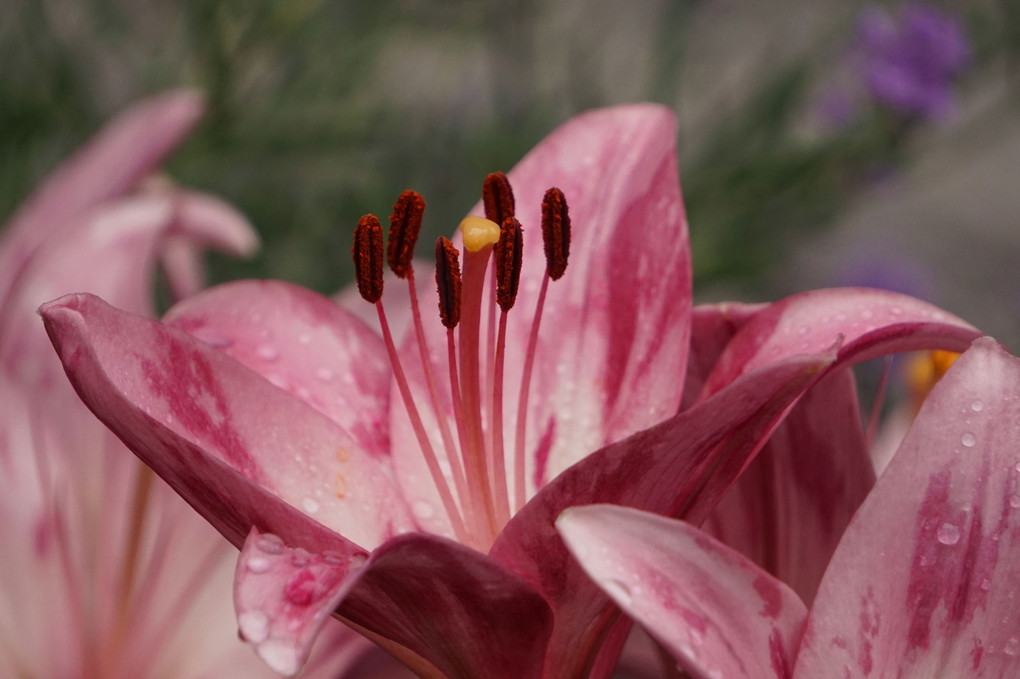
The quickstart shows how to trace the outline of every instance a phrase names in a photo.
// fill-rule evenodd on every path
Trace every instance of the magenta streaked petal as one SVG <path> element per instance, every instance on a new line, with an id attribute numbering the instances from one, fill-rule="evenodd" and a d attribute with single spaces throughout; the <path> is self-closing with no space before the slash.
<path id="1" fill-rule="evenodd" d="M 606 599 L 598 594 L 567 553 L 553 526 L 556 517 L 569 506 L 597 503 L 612 503 L 684 518 L 696 524 L 702 522 L 765 441 L 789 407 L 834 360 L 831 354 L 791 358 L 743 376 L 712 398 L 664 422 L 593 453 L 558 477 L 526 505 L 505 527 L 489 554 L 512 568 L 542 592 L 553 607 L 557 622 L 550 645 L 548 666 L 555 676 L 567 676 L 585 663 L 586 645 L 616 622 Z"/>
<path id="2" fill-rule="evenodd" d="M 253 527 L 245 541 L 238 561 L 234 585 L 234 601 L 241 638 L 254 646 L 260 657 L 275 671 L 287 676 L 293 676 L 304 666 L 316 637 L 346 592 L 345 586 L 353 573 L 362 567 L 367 559 L 367 553 L 351 550 L 349 545 L 338 540 L 336 547 L 344 551 L 312 553 L 302 548 L 289 547 L 275 534 L 263 533 Z"/>
<path id="3" fill-rule="evenodd" d="M 741 328 L 719 359 L 703 390 L 702 398 L 717 391 L 741 374 L 770 362 L 792 355 L 822 351 L 839 344 L 838 360 L 834 366 L 851 364 L 885 354 L 924 349 L 964 350 L 979 334 L 971 325 L 932 305 L 911 297 L 890 292 L 860 288 L 842 288 L 811 291 L 792 296 L 771 305 Z"/>
<path id="4" fill-rule="evenodd" d="M 343 617 L 414 652 L 440 670 L 449 679 L 501 679 L 514 676 L 527 677 L 554 676 L 542 673 L 546 644 L 553 618 L 545 600 L 516 574 L 477 551 L 438 536 L 411 533 L 397 537 L 375 550 L 337 612 Z M 424 672 L 421 676 L 438 676 Z"/>
<path id="5" fill-rule="evenodd" d="M 744 677 L 788 679 L 808 611 L 794 592 L 740 554 L 685 523 L 619 506 L 598 505 L 566 509 L 555 523 L 571 551 L 591 578 L 628 614 L 669 650 L 677 661 L 696 676 Z"/>
<path id="6" fill-rule="evenodd" d="M 41 307 L 44 321 L 73 385 L 91 410 L 135 452 L 236 545 L 240 545 L 252 525 L 277 533 L 279 520 L 296 522 L 284 531 L 290 537 L 322 531 L 319 520 L 369 550 L 409 523 L 408 513 L 389 475 L 388 460 L 375 458 L 354 444 L 353 438 L 332 421 L 212 347 L 179 330 L 115 309 L 92 295 L 70 295 Z M 314 546 L 297 542 L 293 545 L 310 549 Z"/>
<path id="7" fill-rule="evenodd" d="M 276 281 L 244 281 L 218 286 L 176 305 L 165 316 L 164 323 L 183 330 L 216 348 L 327 416 L 349 433 L 359 448 L 376 457 L 386 457 L 390 454 L 387 430 L 391 373 L 384 346 L 378 335 L 358 319 L 327 298 L 295 285 Z"/>
<path id="8" fill-rule="evenodd" d="M 874 484 L 875 477 L 858 410 L 858 401 L 853 375 L 846 369 L 831 373 L 806 392 L 723 499 L 704 526 L 705 531 L 748 556 L 792 588 L 809 606 L 832 554 L 849 521 Z"/>
<path id="9" fill-rule="evenodd" d="M 88 143 L 38 187 L 10 221 L 0 241 L 0 306 L 4 305 L 8 294 L 21 275 L 23 267 L 39 247 L 59 232 L 70 231 L 83 214 L 100 203 L 117 197 L 131 189 L 160 163 L 184 138 L 198 121 L 203 108 L 202 97 L 195 92 L 179 90 L 158 95 L 133 106 L 112 120 Z"/>
<path id="10" fill-rule="evenodd" d="M 716 362 L 740 327 L 762 310 L 766 308 L 766 304 L 746 304 L 727 302 L 716 304 L 708 304 L 695 306 L 692 311 L 692 330 L 690 346 L 690 355 L 687 364 L 682 409 L 690 407 L 697 399 Z"/>
<path id="11" fill-rule="evenodd" d="M 989 339 L 980 339 L 955 364 L 931 392 L 899 450 L 848 527 L 819 588 L 794 675 L 799 679 L 841 677 L 846 667 L 852 676 L 967 677 L 1011 677 L 1020 675 L 1020 476 L 1020 453 L 1015 442 L 1020 418 L 1020 362 Z"/>

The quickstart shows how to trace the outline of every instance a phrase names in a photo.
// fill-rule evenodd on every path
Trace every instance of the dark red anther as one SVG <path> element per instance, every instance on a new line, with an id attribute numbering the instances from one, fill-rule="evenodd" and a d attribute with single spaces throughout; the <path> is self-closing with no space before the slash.
<path id="1" fill-rule="evenodd" d="M 514 304 L 519 286 L 522 266 L 523 244 L 523 230 L 519 221 L 511 217 L 503 221 L 500 230 L 500 236 L 494 250 L 496 285 L 496 300 L 502 310 L 506 313 Z"/>
<path id="2" fill-rule="evenodd" d="M 393 207 L 393 212 L 390 218 L 390 228 L 387 246 L 387 261 L 391 270 L 400 278 L 405 278 L 410 269 L 414 249 L 420 230 L 425 206 L 425 202 L 421 195 L 408 189 L 402 193 Z"/>
<path id="3" fill-rule="evenodd" d="M 457 326 L 460 320 L 462 288 L 458 251 L 449 240 L 441 236 L 437 241 L 435 249 L 436 267 L 436 279 L 439 301 L 439 309 L 442 322 L 445 327 L 452 330 Z"/>
<path id="4" fill-rule="evenodd" d="M 568 260 L 570 241 L 570 218 L 565 197 L 560 189 L 554 187 L 547 190 L 542 203 L 542 228 L 544 247 L 547 263 L 547 272 L 552 280 L 557 280 L 564 274 Z"/>
<path id="5" fill-rule="evenodd" d="M 486 218 L 501 226 L 506 219 L 515 217 L 515 201 L 510 184 L 506 176 L 501 172 L 489 174 L 484 181 L 482 194 L 485 213 Z"/>
<path id="6" fill-rule="evenodd" d="M 353 256 L 357 286 L 362 297 L 368 302 L 375 303 L 381 298 L 383 290 L 383 236 L 381 224 L 374 215 L 365 215 L 359 220 L 354 236 L 354 244 L 351 251 Z"/>

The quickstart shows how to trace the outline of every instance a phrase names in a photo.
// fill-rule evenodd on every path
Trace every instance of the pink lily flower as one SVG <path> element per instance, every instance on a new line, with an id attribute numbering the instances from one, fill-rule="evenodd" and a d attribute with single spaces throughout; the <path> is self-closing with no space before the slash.
<path id="1" fill-rule="evenodd" d="M 934 388 L 899 449 L 839 541 L 810 610 L 794 591 L 740 554 L 687 523 L 626 508 L 603 505 L 567 509 L 557 521 L 558 529 L 589 575 L 667 650 L 691 677 L 769 677 L 801 679 L 841 677 L 966 677 L 1003 679 L 1020 675 L 1020 610 L 1016 605 L 1020 579 L 1020 470 L 1016 424 L 1020 419 L 1020 362 L 988 338 L 977 340 Z"/>
<path id="2" fill-rule="evenodd" d="M 486 181 L 487 223 L 480 205 L 464 226 L 463 251 L 444 241 L 437 244 L 441 314 L 411 314 L 409 336 L 400 344 L 326 298 L 281 282 L 253 281 L 214 288 L 173 308 L 161 324 L 117 309 L 94 296 L 73 294 L 43 306 L 41 312 L 70 380 L 93 412 L 241 551 L 234 586 L 240 632 L 275 670 L 292 674 L 302 666 L 312 641 L 333 615 L 388 649 L 423 678 L 608 677 L 630 624 L 573 561 L 555 530 L 554 519 L 569 505 L 609 502 L 702 521 L 806 390 L 828 374 L 843 388 L 840 368 L 884 352 L 924 348 L 962 349 L 978 334 L 964 322 L 915 299 L 869 290 L 822 291 L 792 298 L 756 313 L 725 355 L 705 347 L 728 313 L 724 308 L 692 315 L 687 231 L 676 169 L 674 116 L 660 106 L 638 105 L 591 112 L 566 123 L 535 149 L 503 180 Z M 382 246 L 379 222 L 368 216 L 360 222 L 354 250 L 362 295 L 374 302 L 383 298 Z M 420 197 L 407 193 L 394 211 L 391 262 L 417 298 L 407 236 L 421 215 Z M 821 398 L 810 418 L 846 415 L 841 397 Z M 687 371 L 704 385 L 682 411 Z M 377 304 L 380 331 L 390 325 Z M 485 266 L 495 257 L 496 282 Z"/>
<path id="3" fill-rule="evenodd" d="M 38 304 L 64 291 L 92 291 L 133 312 L 152 315 L 152 278 L 161 260 L 172 289 L 183 295 L 201 286 L 200 252 L 209 245 L 235 255 L 251 254 L 258 238 L 241 214 L 217 198 L 146 180 L 166 156 L 182 142 L 202 114 L 202 99 L 191 92 L 170 92 L 138 104 L 116 118 L 38 187 L 5 227 L 0 244 L 0 545 L 0 677 L 243 677 L 274 676 L 233 636 L 234 617 L 228 591 L 233 562 L 227 544 L 97 422 L 69 386 L 36 314 Z M 351 638 L 327 639 L 313 662 L 327 672 L 359 662 L 369 645 Z"/>

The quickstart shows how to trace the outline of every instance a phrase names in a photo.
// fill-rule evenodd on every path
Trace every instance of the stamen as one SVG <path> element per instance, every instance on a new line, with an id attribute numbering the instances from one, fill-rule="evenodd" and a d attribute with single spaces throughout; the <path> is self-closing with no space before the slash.
<path id="1" fill-rule="evenodd" d="M 554 187 L 547 190 L 542 203 L 542 229 L 544 246 L 547 263 L 547 270 L 549 277 L 553 280 L 558 280 L 565 271 L 569 254 L 570 236 L 570 219 L 567 204 L 564 195 L 560 189 Z"/>
<path id="2" fill-rule="evenodd" d="M 507 312 L 514 304 L 519 287 L 522 266 L 523 240 L 522 229 L 519 221 L 511 217 L 502 222 L 500 237 L 495 249 L 496 300 L 503 312 Z"/>
<path id="3" fill-rule="evenodd" d="M 378 302 L 382 295 L 383 289 L 383 238 L 381 225 L 376 217 L 370 214 L 362 217 L 357 226 L 354 237 L 354 244 L 351 251 L 353 256 L 357 284 L 359 292 L 364 299 L 372 304 Z"/>
<path id="4" fill-rule="evenodd" d="M 421 195 L 408 189 L 402 193 L 393 207 L 393 212 L 390 218 L 390 228 L 387 246 L 387 261 L 391 270 L 400 278 L 405 278 L 412 265 L 413 252 L 420 230 L 424 211 L 426 204 Z"/>
<path id="5" fill-rule="evenodd" d="M 444 237 L 437 238 L 435 250 L 436 268 L 436 279 L 439 301 L 439 310 L 442 322 L 447 329 L 452 330 L 459 324 L 462 299 L 462 284 L 459 263 L 459 253 L 450 241 Z"/>
<path id="6" fill-rule="evenodd" d="M 515 201 L 510 184 L 506 176 L 501 172 L 489 174 L 484 181 L 482 193 L 486 218 L 500 226 L 507 218 L 515 217 Z"/>

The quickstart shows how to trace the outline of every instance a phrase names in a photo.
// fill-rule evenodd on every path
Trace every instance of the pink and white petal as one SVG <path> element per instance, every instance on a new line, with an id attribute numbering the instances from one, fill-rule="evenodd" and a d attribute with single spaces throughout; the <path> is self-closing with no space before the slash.
<path id="1" fill-rule="evenodd" d="M 552 676 L 568 676 L 587 663 L 588 644 L 615 624 L 611 606 L 592 586 L 567 553 L 553 526 L 557 516 L 569 506 L 597 503 L 617 504 L 683 518 L 695 524 L 704 521 L 721 497 L 768 438 L 790 406 L 816 380 L 834 358 L 831 354 L 792 358 L 744 375 L 717 395 L 664 422 L 593 453 L 555 479 L 513 517 L 498 538 L 489 554 L 521 575 L 545 595 L 556 615 L 556 627 L 550 642 L 547 666 L 552 668 Z"/>
<path id="2" fill-rule="evenodd" d="M 788 679 L 808 610 L 793 591 L 740 554 L 685 523 L 624 507 L 608 505 L 567 508 L 555 523 L 570 550 L 591 578 L 629 615 L 665 647 L 693 677 L 743 677 Z"/>
<path id="3" fill-rule="evenodd" d="M 889 353 L 935 349 L 962 351 L 980 334 L 969 324 L 928 303 L 898 293 L 860 288 L 841 288 L 810 291 L 792 296 L 771 305 L 743 326 L 726 348 L 705 384 L 701 398 L 717 391 L 741 374 L 766 364 L 792 355 L 822 351 L 837 343 L 842 344 L 834 367 L 848 365 Z"/>
<path id="4" fill-rule="evenodd" d="M 345 585 L 353 574 L 364 565 L 368 555 L 353 556 L 337 553 L 312 553 L 300 547 L 288 547 L 280 537 L 252 528 L 244 543 L 237 565 L 234 586 L 234 600 L 240 636 L 254 646 L 259 656 L 275 671 L 286 676 L 293 676 L 305 665 L 316 637 L 346 592 Z"/>
<path id="5" fill-rule="evenodd" d="M 528 414 L 529 480 L 539 486 L 598 447 L 623 438 L 673 415 L 680 403 L 690 335 L 691 273 L 687 225 L 677 172 L 675 115 L 667 108 L 654 105 L 628 105 L 592 111 L 573 118 L 552 133 L 509 172 L 518 217 L 526 231 L 520 293 L 509 321 L 507 345 L 508 385 L 518 385 L 534 309 L 546 265 L 541 234 L 541 205 L 545 190 L 556 185 L 566 195 L 572 224 L 570 258 L 564 278 L 550 284 L 540 335 Z M 511 432 L 517 420 L 511 404 L 505 423 Z"/>
<path id="6" fill-rule="evenodd" d="M 1020 610 L 1015 603 L 1020 592 L 1020 470 L 1016 424 L 1020 419 L 1020 362 L 988 338 L 977 340 L 933 389 L 897 453 L 850 524 L 821 583 L 795 669 L 797 679 L 826 678 L 835 676 L 964 677 L 1020 677 Z"/>
<path id="7" fill-rule="evenodd" d="M 46 327 L 75 389 L 89 408 L 137 454 L 235 545 L 240 546 L 252 524 L 273 533 L 283 526 L 296 547 L 313 550 L 327 525 L 368 550 L 410 524 L 407 510 L 390 477 L 387 460 L 379 460 L 356 446 L 353 438 L 332 421 L 207 344 L 179 330 L 115 309 L 92 295 L 70 295 L 40 308 Z"/>
<path id="8" fill-rule="evenodd" d="M 750 558 L 791 587 L 810 606 L 824 571 L 849 521 L 874 484 L 875 477 L 862 426 L 853 374 L 847 369 L 832 372 L 807 391 L 722 500 L 704 526 L 705 531 Z"/>
<path id="9" fill-rule="evenodd" d="M 501 679 L 514 676 L 529 677 L 556 676 L 542 673 L 546 644 L 553 620 L 547 603 L 530 585 L 501 564 L 461 544 L 433 535 L 411 533 L 397 537 L 375 550 L 337 611 L 343 618 L 413 651 L 450 679 Z"/>
<path id="10" fill-rule="evenodd" d="M 556 185 L 565 193 L 573 226 L 569 265 L 563 279 L 550 284 L 541 326 L 527 414 L 526 449 L 528 494 L 595 449 L 671 416 L 680 404 L 690 331 L 691 283 L 689 242 L 676 165 L 675 116 L 663 106 L 633 105 L 588 112 L 569 121 L 544 140 L 508 174 L 516 197 L 517 215 L 525 230 L 520 292 L 507 324 L 503 432 L 517 431 L 517 397 L 536 305 L 546 266 L 541 233 L 541 205 L 545 190 Z M 395 399 L 391 432 L 401 481 L 406 493 L 429 505 L 440 506 L 436 492 L 418 480 L 429 478 L 403 406 Z M 437 356 L 440 389 L 447 391 L 446 331 L 433 311 L 424 318 L 430 348 Z M 417 403 L 429 403 L 425 378 L 413 359 L 407 368 Z M 443 449 L 430 411 L 423 414 L 437 450 Z M 508 478 L 513 478 L 512 454 L 507 456 Z M 413 340 L 403 355 L 417 356 Z M 513 436 L 505 436 L 506 449 L 514 450 Z M 429 524 L 428 530 L 444 530 L 444 526 Z M 484 309 L 482 340 L 487 334 Z"/>
<path id="11" fill-rule="evenodd" d="M 167 325 L 178 328 L 211 345 L 330 418 L 350 434 L 359 448 L 378 458 L 389 456 L 388 418 L 391 372 L 384 345 L 379 337 L 362 322 L 327 298 L 295 285 L 276 281 L 241 281 L 214 287 L 176 305 L 163 318 Z"/>
<path id="12" fill-rule="evenodd" d="M 686 371 L 683 400 L 681 409 L 685 409 L 694 404 L 715 364 L 729 342 L 741 327 L 759 312 L 768 307 L 766 304 L 748 304 L 726 302 L 715 304 L 706 304 L 695 306 L 692 311 L 692 323 L 691 346 Z"/>
<path id="13" fill-rule="evenodd" d="M 138 103 L 116 117 L 34 191 L 11 220 L 0 239 L 0 307 L 4 306 L 8 295 L 37 249 L 57 233 L 67 230 L 86 212 L 100 203 L 118 197 L 131 189 L 177 147 L 198 121 L 203 109 L 202 97 L 193 91 L 178 90 L 164 93 Z"/>

